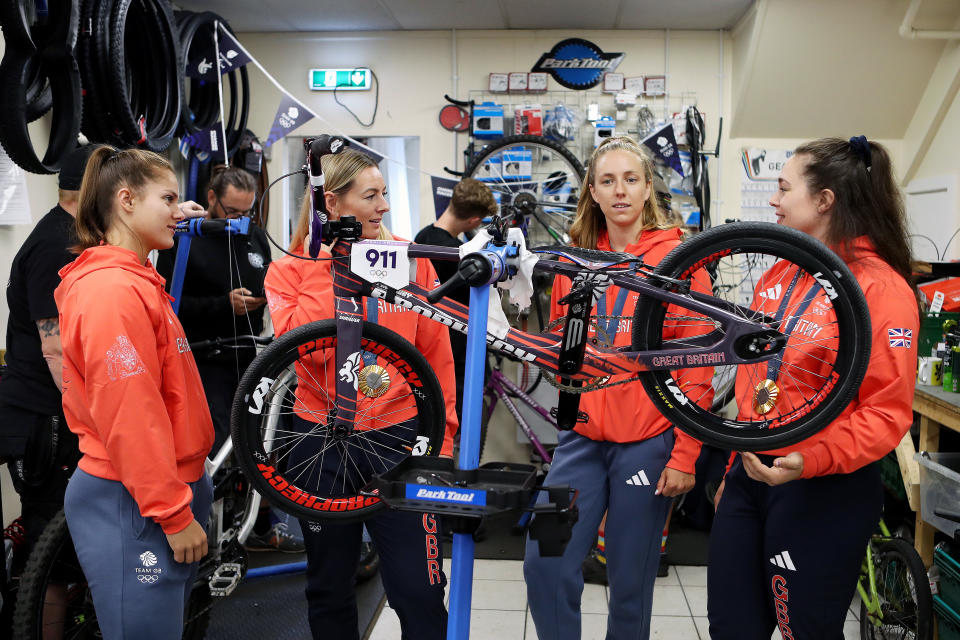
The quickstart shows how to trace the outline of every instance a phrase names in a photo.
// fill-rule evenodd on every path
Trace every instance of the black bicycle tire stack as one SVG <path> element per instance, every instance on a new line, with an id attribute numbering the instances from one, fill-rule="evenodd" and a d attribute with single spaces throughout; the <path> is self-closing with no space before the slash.
<path id="1" fill-rule="evenodd" d="M 27 9 L 35 5 L 17 0 L 1 0 L 0 5 L 0 26 L 3 30 L 5 49 L 0 68 L 0 120 L 4 123 L 0 130 L 0 143 L 14 162 L 32 173 L 46 174 L 58 172 L 63 157 L 75 148 L 80 126 L 80 110 L 81 82 L 75 51 L 79 26 L 79 12 L 76 2 L 71 0 L 50 0 L 46 13 L 39 15 Z M 52 111 L 50 131 L 44 156 L 39 158 L 27 125 L 48 112 Z"/>
<path id="2" fill-rule="evenodd" d="M 78 49 L 84 89 L 84 113 L 82 131 L 91 142 L 105 142 L 120 147 L 137 147 L 161 152 L 171 144 L 179 123 L 182 98 L 182 79 L 179 73 L 180 48 L 168 0 L 81 0 L 81 19 L 84 29 Z"/>
<path id="3" fill-rule="evenodd" d="M 220 118 L 220 95 L 217 80 L 188 77 L 188 66 L 196 56 L 205 56 L 209 64 L 217 65 L 213 40 L 215 25 L 218 21 L 232 33 L 226 22 L 214 12 L 173 12 L 168 0 L 50 0 L 43 12 L 30 0 L 0 0 L 0 22 L 6 46 L 0 68 L 0 118 L 5 124 L 0 130 L 0 144 L 15 163 L 31 173 L 48 174 L 58 172 L 64 157 L 77 146 L 80 132 L 92 143 L 106 143 L 121 148 L 140 148 L 158 152 L 168 149 L 175 138 L 214 127 Z M 245 65 L 226 73 L 224 80 L 225 127 L 227 150 L 232 155 L 240 146 L 250 112 L 250 85 Z M 42 142 L 27 125 L 51 111 L 49 135 L 41 158 L 36 150 Z"/>

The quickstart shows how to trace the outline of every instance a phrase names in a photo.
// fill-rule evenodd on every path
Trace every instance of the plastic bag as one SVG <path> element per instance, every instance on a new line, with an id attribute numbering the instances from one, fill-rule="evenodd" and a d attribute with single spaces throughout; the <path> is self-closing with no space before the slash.
<path id="1" fill-rule="evenodd" d="M 557 103 L 553 108 L 548 110 L 544 119 L 543 126 L 543 135 L 548 138 L 561 142 L 574 140 L 578 129 L 583 122 L 583 118 L 574 110 L 561 103 Z"/>

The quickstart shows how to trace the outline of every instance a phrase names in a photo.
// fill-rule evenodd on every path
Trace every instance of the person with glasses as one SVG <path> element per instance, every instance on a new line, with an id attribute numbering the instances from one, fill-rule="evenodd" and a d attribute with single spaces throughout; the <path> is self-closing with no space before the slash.
<path id="1" fill-rule="evenodd" d="M 263 331 L 266 299 L 263 290 L 263 280 L 272 257 L 264 230 L 251 222 L 248 235 L 204 236 L 192 238 L 178 314 L 189 341 L 194 342 L 245 335 L 259 335 Z M 232 401 L 239 380 L 256 354 L 253 344 L 246 346 L 197 349 L 194 353 L 215 428 L 214 453 L 230 436 L 230 416 Z M 213 169 L 207 188 L 207 208 L 210 219 L 233 219 L 252 216 L 257 200 L 257 185 L 254 175 L 241 168 L 220 166 Z M 288 531 L 284 513 L 264 513 L 248 540 L 248 549 L 276 549 L 294 553 L 303 551 L 302 538 L 297 531 Z M 159 254 L 157 270 L 170 284 L 177 250 L 176 246 Z"/>
<path id="2" fill-rule="evenodd" d="M 266 298 L 263 294 L 263 279 L 270 260 L 270 249 L 263 230 L 251 223 L 248 235 L 205 236 L 192 238 L 178 314 L 190 342 L 262 333 Z M 240 377 L 256 353 L 251 344 L 248 348 L 199 350 L 194 353 L 207 396 L 216 431 L 215 452 L 229 436 L 229 414 L 233 395 Z M 254 176 L 241 168 L 220 166 L 213 170 L 207 191 L 207 208 L 210 219 L 236 218 L 251 215 L 256 199 L 257 186 Z M 158 272 L 166 278 L 168 291 L 173 272 L 177 248 L 176 244 L 172 249 L 160 252 L 157 263 Z"/>

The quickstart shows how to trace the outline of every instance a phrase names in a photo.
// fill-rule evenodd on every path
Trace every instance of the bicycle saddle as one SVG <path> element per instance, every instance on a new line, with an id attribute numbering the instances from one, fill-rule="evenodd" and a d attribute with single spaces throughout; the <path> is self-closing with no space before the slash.
<path id="1" fill-rule="evenodd" d="M 563 257 L 582 267 L 593 270 L 605 268 L 624 263 L 635 262 L 642 262 L 639 257 L 625 252 L 614 252 L 559 245 L 530 248 L 531 252 L 542 254 L 549 254 Z"/>

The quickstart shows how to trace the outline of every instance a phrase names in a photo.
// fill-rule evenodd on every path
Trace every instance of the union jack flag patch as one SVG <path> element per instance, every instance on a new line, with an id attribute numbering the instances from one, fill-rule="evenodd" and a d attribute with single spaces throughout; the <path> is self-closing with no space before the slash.
<path id="1" fill-rule="evenodd" d="M 899 329 L 888 329 L 888 334 L 889 344 L 891 348 L 896 347 L 903 347 L 907 348 L 911 347 L 913 331 L 910 329 L 897 328 Z"/>

